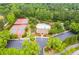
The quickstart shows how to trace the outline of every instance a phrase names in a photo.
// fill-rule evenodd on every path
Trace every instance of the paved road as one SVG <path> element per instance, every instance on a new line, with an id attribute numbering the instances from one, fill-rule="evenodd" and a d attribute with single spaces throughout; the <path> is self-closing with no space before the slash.
<path id="1" fill-rule="evenodd" d="M 73 51 L 72 55 L 79 55 L 79 50 L 78 50 L 74 52 Z"/>
<path id="2" fill-rule="evenodd" d="M 79 47 L 79 43 L 73 45 L 71 45 L 65 48 L 62 52 L 58 53 L 55 54 L 62 55 L 60 54 L 64 53 L 72 48 L 74 48 Z"/>

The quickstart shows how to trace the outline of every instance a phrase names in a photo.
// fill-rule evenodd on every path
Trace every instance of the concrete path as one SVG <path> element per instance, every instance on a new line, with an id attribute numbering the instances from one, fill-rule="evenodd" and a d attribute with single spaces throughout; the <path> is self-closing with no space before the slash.
<path id="1" fill-rule="evenodd" d="M 79 55 L 79 50 L 76 51 L 71 54 L 72 55 Z"/>
<path id="2" fill-rule="evenodd" d="M 61 52 L 60 53 L 56 53 L 56 54 L 61 55 L 63 53 L 64 53 L 72 48 L 75 48 L 79 46 L 79 43 L 73 45 L 71 45 L 67 47 Z"/>

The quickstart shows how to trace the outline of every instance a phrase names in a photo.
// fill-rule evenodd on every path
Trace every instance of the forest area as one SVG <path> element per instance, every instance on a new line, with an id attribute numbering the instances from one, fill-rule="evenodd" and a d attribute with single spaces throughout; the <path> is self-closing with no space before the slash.
<path id="1" fill-rule="evenodd" d="M 39 21 L 42 22 L 52 23 L 53 22 L 59 22 L 57 21 L 61 22 L 65 22 L 64 23 L 67 29 L 69 29 L 69 25 L 71 24 L 71 27 L 73 31 L 76 30 L 76 32 L 79 32 L 78 28 L 79 28 L 79 23 L 78 25 L 79 21 L 79 18 L 78 20 L 79 14 L 79 4 L 74 4 L 76 3 L 72 4 L 74 3 L 69 4 L 65 3 L 57 4 L 59 3 L 55 4 L 57 3 L 53 4 L 55 3 L 51 4 L 0 4 L 0 15 L 3 15 L 5 19 L 2 21 L 0 21 L 0 24 L 3 24 L 1 25 L 0 26 L 2 29 L 4 23 L 5 25 L 5 22 L 9 22 L 7 23 L 12 24 L 16 21 L 17 18 L 26 17 L 24 18 L 28 17 L 30 19 L 30 23 L 31 27 L 35 27 L 33 25 L 39 22 Z M 73 30 L 73 25 L 75 27 Z M 77 24 L 78 26 L 76 26 Z"/>

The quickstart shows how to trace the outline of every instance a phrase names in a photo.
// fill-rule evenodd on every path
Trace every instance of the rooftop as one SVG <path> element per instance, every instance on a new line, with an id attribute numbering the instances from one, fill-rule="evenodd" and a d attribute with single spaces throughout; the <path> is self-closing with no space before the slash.
<path id="1" fill-rule="evenodd" d="M 36 25 L 36 28 L 43 29 L 50 29 L 52 27 L 49 25 L 44 23 L 40 23 Z"/>

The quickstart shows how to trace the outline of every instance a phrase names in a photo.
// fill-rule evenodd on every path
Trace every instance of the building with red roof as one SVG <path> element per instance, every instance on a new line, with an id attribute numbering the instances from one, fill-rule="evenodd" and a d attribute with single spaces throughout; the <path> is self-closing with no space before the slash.
<path id="1" fill-rule="evenodd" d="M 28 21 L 29 21 L 27 17 L 27 19 L 25 18 L 21 18 L 17 19 L 17 20 L 12 27 L 10 31 L 11 34 L 15 34 L 19 37 L 23 37 L 21 36 L 25 33 L 25 29 L 26 29 L 28 25 Z"/>

